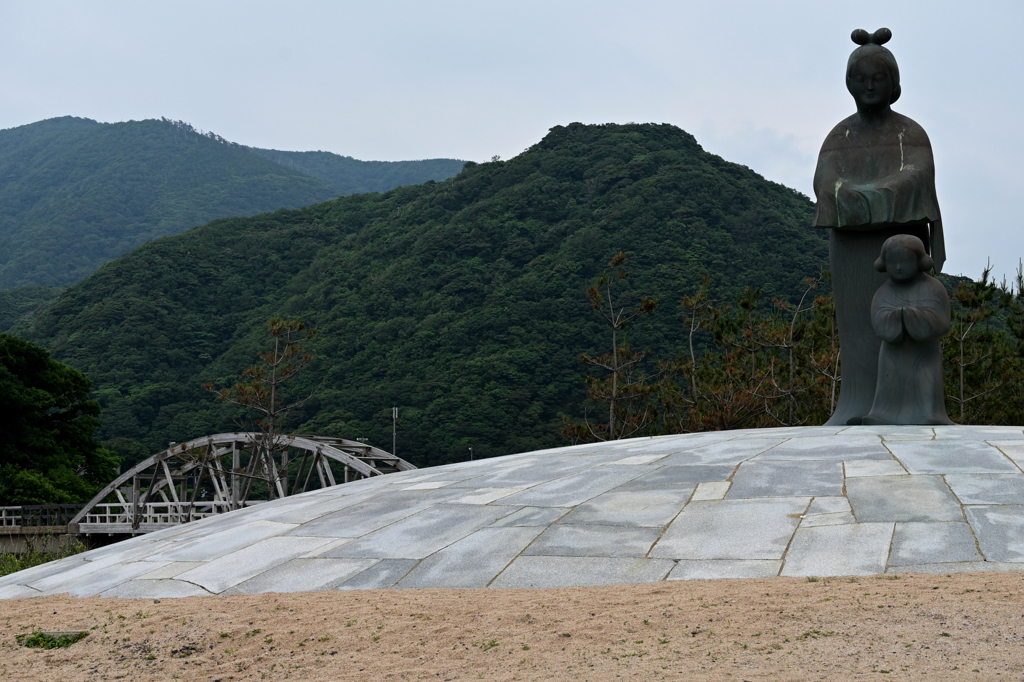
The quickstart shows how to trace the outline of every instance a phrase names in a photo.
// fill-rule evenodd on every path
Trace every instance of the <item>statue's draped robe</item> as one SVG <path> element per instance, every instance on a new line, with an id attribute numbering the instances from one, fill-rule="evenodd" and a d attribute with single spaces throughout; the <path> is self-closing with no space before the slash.
<path id="1" fill-rule="evenodd" d="M 934 165 L 929 139 L 918 123 L 892 111 L 885 125 L 865 126 L 856 114 L 841 122 L 828 134 L 819 155 L 814 181 L 817 204 L 813 227 L 830 229 L 830 265 L 841 349 L 841 379 L 839 401 L 828 425 L 858 423 L 869 412 L 874 396 L 881 341 L 872 330 L 870 311 L 872 296 L 887 277 L 872 267 L 886 238 L 902 233 L 919 237 L 931 253 L 938 271 L 944 259 L 939 210 L 934 187 Z"/>
<path id="2" fill-rule="evenodd" d="M 940 340 L 950 329 L 950 302 L 943 285 L 926 274 L 922 273 L 909 283 L 885 282 L 874 295 L 871 308 L 871 318 L 874 332 L 881 340 L 876 388 L 871 410 L 863 420 L 865 424 L 950 424 L 945 407 L 943 384 L 942 353 Z"/>

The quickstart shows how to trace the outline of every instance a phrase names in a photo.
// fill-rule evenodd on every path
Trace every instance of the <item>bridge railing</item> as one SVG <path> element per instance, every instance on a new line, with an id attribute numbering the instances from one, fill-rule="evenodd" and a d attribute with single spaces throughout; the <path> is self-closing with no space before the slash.
<path id="1" fill-rule="evenodd" d="M 0 507 L 0 528 L 26 527 L 66 526 L 74 516 L 84 509 L 85 505 L 68 505 L 40 505 L 8 506 Z"/>
<path id="2" fill-rule="evenodd" d="M 186 502 L 151 502 L 139 507 L 139 523 L 135 526 L 153 526 L 176 525 L 231 511 L 231 501 L 199 501 L 193 504 Z M 101 503 L 93 506 L 79 521 L 80 527 L 101 525 L 107 527 L 114 527 L 133 523 L 135 510 L 133 504 L 113 503 Z M 259 502 L 250 500 L 245 506 L 251 506 Z"/>

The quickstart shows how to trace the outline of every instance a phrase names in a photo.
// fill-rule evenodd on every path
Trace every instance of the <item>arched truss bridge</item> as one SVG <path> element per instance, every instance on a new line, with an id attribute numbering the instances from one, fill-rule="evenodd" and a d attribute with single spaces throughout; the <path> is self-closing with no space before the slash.
<path id="1" fill-rule="evenodd" d="M 272 438 L 260 433 L 223 433 L 204 437 L 172 446 L 132 467 L 104 488 L 69 521 L 68 532 L 83 534 L 141 534 L 274 499 L 351 481 L 416 468 L 401 458 L 361 442 L 313 436 L 281 435 Z"/>

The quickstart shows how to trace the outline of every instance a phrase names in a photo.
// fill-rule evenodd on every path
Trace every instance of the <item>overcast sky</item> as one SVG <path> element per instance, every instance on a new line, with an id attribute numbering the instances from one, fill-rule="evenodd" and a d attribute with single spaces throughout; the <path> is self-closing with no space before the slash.
<path id="1" fill-rule="evenodd" d="M 693 133 L 706 149 L 810 195 L 816 153 L 829 128 L 855 110 L 843 80 L 852 29 L 890 27 L 895 35 L 888 45 L 899 61 L 903 96 L 894 108 L 922 124 L 932 139 L 949 256 L 946 271 L 977 276 L 990 256 L 999 273 L 1012 273 L 1024 251 L 1024 225 L 1016 202 L 1023 163 L 1024 4 L 1018 0 L 982 2 L 772 2 L 768 0 L 584 2 L 410 1 L 174 2 L 35 2 L 0 4 L 0 129 L 71 114 L 109 122 L 167 116 L 246 145 L 291 150 L 326 150 L 363 159 L 395 160 L 440 157 L 478 160 L 513 157 L 540 139 L 551 126 L 573 122 L 669 122 Z"/>

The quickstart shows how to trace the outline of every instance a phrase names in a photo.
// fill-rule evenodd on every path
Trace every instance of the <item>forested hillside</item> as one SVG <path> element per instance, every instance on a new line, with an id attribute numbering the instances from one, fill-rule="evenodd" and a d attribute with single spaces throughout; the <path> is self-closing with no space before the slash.
<path id="1" fill-rule="evenodd" d="M 581 352 L 601 352 L 609 345 L 601 321 L 588 307 L 584 290 L 618 250 L 628 251 L 633 292 L 662 298 L 663 305 L 629 332 L 630 341 L 668 358 L 681 350 L 684 338 L 678 301 L 710 274 L 715 293 L 731 297 L 749 285 L 762 288 L 766 296 L 797 297 L 805 277 L 818 274 L 828 255 L 826 238 L 808 227 L 813 208 L 809 198 L 702 150 L 692 136 L 671 125 L 572 125 L 554 128 L 542 141 L 511 161 L 469 165 L 451 180 L 341 198 L 301 209 L 217 221 L 145 244 L 64 291 L 54 305 L 18 334 L 51 349 L 56 358 L 86 372 L 103 407 L 102 437 L 121 449 L 154 450 L 176 441 L 233 428 L 231 408 L 216 403 L 201 384 L 230 385 L 255 358 L 271 315 L 296 316 L 322 330 L 309 349 L 318 357 L 310 371 L 296 378 L 295 396 L 325 384 L 291 424 L 295 431 L 355 438 L 390 447 L 391 407 L 400 407 L 398 454 L 421 466 L 465 459 L 468 446 L 480 457 L 559 445 L 560 413 L 580 416 L 585 397 Z"/>
<path id="2" fill-rule="evenodd" d="M 324 151 L 294 152 L 251 148 L 252 152 L 285 166 L 318 178 L 333 187 L 340 196 L 358 193 L 375 192 L 384 192 L 397 187 L 423 183 L 431 180 L 439 181 L 452 177 L 460 171 L 465 162 L 453 159 L 435 159 L 400 161 L 364 161 Z"/>
<path id="3" fill-rule="evenodd" d="M 203 134 L 182 122 L 150 120 L 108 124 L 81 118 L 63 117 L 0 131 L 0 290 L 26 286 L 60 287 L 79 280 L 105 262 L 157 237 L 171 235 L 221 217 L 248 216 L 282 208 L 297 208 L 353 192 L 376 191 L 455 175 L 462 163 L 451 159 L 390 163 L 361 161 L 326 153 L 311 152 L 307 163 L 305 153 L 252 150 L 209 133 Z M 0 318 L 9 318 L 20 309 L 0 303 Z M 14 299 L 39 298 L 39 289 Z"/>
<path id="4" fill-rule="evenodd" d="M 153 120 L 108 124 L 66 116 L 0 132 L 0 289 L 29 285 L 62 286 L 78 280 L 109 260 L 153 238 L 176 233 L 219 217 L 255 214 L 284 207 L 295 208 L 335 197 L 337 192 L 321 180 L 258 157 L 242 147 L 200 133 L 185 125 Z"/>

